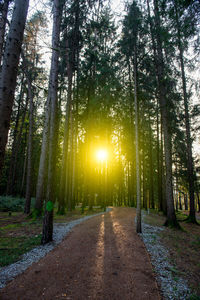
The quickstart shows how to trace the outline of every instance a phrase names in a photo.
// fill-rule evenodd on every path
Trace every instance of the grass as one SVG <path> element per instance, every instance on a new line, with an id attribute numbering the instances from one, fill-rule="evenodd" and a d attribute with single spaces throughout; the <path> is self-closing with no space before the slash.
<path id="1" fill-rule="evenodd" d="M 30 250 L 34 247 L 40 244 L 41 238 L 41 234 L 40 234 L 33 237 L 28 237 L 24 236 L 16 237 L 8 238 L 10 237 L 1 237 L 0 240 L 0 266 L 2 267 L 10 264 L 15 262 L 20 259 L 22 255 Z"/>
<path id="2" fill-rule="evenodd" d="M 187 280 L 189 285 L 193 292 L 193 298 L 189 298 L 192 300 L 200 300 L 200 284 L 199 286 L 200 278 L 200 264 L 199 260 L 200 246 L 200 233 L 199 226 L 189 223 L 185 222 L 181 222 L 181 226 L 182 230 L 167 228 L 166 227 L 164 231 L 160 232 L 160 240 L 163 245 L 168 249 L 170 257 L 169 256 L 170 261 L 174 266 L 172 271 L 175 278 L 179 276 L 183 277 Z M 145 222 L 151 225 L 156 226 L 161 226 L 164 224 L 165 218 L 162 214 L 153 211 L 145 216 Z M 184 220 L 187 216 L 183 213 L 179 212 L 177 215 L 177 220 Z"/>
<path id="3" fill-rule="evenodd" d="M 5 226 L 0 227 L 0 230 L 8 230 L 17 228 L 22 226 L 22 224 L 18 223 L 14 224 L 9 224 Z"/>
<path id="4" fill-rule="evenodd" d="M 9 200 L 9 204 L 10 205 L 6 206 L 12 208 L 6 212 L 4 208 L 2 212 L 0 209 L 0 267 L 6 266 L 19 260 L 23 254 L 29 251 L 41 243 L 42 222 L 42 218 L 34 220 L 33 218 L 28 217 L 21 212 L 19 211 L 12 211 L 17 207 L 17 203 L 23 203 L 18 198 L 4 197 L 0 197 L 0 202 L 3 198 L 2 204 Z M 88 207 L 85 208 L 84 213 L 81 213 L 81 208 L 77 207 L 74 211 L 68 212 L 64 215 L 58 215 L 54 212 L 54 223 L 67 223 L 85 216 L 95 214 L 103 211 L 98 207 L 94 207 L 93 210 L 89 210 Z M 20 208 L 18 206 L 17 210 Z"/>

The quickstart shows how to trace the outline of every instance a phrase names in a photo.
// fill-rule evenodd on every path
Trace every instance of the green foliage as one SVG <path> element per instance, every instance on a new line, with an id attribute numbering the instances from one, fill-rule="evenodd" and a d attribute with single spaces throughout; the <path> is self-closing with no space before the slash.
<path id="1" fill-rule="evenodd" d="M 0 211 L 9 212 L 7 211 L 18 212 L 23 211 L 24 207 L 24 202 L 25 202 L 24 198 L 15 198 L 7 196 L 1 196 L 0 199 Z"/>
<path id="2" fill-rule="evenodd" d="M 7 196 L 0 196 L 0 211 L 5 212 L 23 212 L 24 208 L 25 200 L 24 198 L 18 198 Z M 32 207 L 34 204 L 34 199 L 32 199 Z"/>
<path id="3" fill-rule="evenodd" d="M 37 235 L 33 237 L 28 237 L 24 236 L 16 237 L 8 238 L 10 237 L 1 237 L 0 240 L 0 267 L 2 267 L 10 264 L 15 262 L 20 259 L 21 255 L 35 247 L 35 246 L 40 245 L 41 237 L 41 235 Z"/>

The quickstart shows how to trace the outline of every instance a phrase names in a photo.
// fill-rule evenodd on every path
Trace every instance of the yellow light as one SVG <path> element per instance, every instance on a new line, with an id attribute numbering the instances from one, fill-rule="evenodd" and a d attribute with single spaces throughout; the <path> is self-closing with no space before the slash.
<path id="1" fill-rule="evenodd" d="M 107 160 L 108 156 L 108 154 L 107 150 L 103 149 L 99 149 L 97 152 L 97 159 L 102 162 Z"/>

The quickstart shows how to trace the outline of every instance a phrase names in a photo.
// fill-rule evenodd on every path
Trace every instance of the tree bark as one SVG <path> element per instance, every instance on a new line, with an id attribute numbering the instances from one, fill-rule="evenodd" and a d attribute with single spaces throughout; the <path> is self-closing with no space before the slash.
<path id="1" fill-rule="evenodd" d="M 162 172 L 162 162 L 161 157 L 162 153 L 162 149 L 160 149 L 160 141 L 159 124 L 159 104 L 157 100 L 157 146 L 157 176 L 158 194 L 158 209 L 161 211 L 163 211 L 163 199 L 162 182 L 162 177 L 163 179 Z M 162 140 L 162 136 L 161 134 L 161 138 Z"/>
<path id="2" fill-rule="evenodd" d="M 21 57 L 23 57 L 24 69 L 27 81 L 28 86 L 29 106 L 29 125 L 28 142 L 27 161 L 27 169 L 26 184 L 26 188 L 25 203 L 24 212 L 25 214 L 29 214 L 30 213 L 31 199 L 31 194 L 32 174 L 32 150 L 33 130 L 33 97 L 31 80 L 30 80 L 26 65 L 24 56 Z"/>
<path id="3" fill-rule="evenodd" d="M 190 209 L 189 217 L 188 220 L 193 223 L 197 223 L 195 213 L 195 207 L 194 186 L 194 166 L 192 152 L 192 145 L 189 114 L 188 101 L 187 90 L 185 73 L 184 62 L 183 50 L 181 38 L 180 23 L 179 18 L 179 13 L 177 5 L 177 0 L 174 0 L 174 4 L 176 15 L 177 34 L 178 42 L 179 56 L 181 68 L 182 85 L 183 95 L 184 104 L 185 118 L 186 139 L 187 151 L 187 174 L 189 186 Z"/>
<path id="4" fill-rule="evenodd" d="M 21 86 L 20 91 L 18 105 L 17 113 L 16 117 L 14 130 L 13 135 L 13 139 L 12 150 L 11 154 L 9 170 L 7 184 L 6 194 L 8 195 L 12 195 L 13 179 L 16 176 L 13 176 L 13 165 L 15 161 L 15 157 L 17 142 L 18 132 L 19 130 L 18 125 L 19 127 L 20 112 L 23 99 L 24 90 L 23 92 L 24 86 L 24 74 L 21 81 Z"/>
<path id="5" fill-rule="evenodd" d="M 200 199 L 199 194 L 200 193 L 196 192 L 197 198 L 198 208 L 198 212 L 200 212 Z"/>
<path id="6" fill-rule="evenodd" d="M 4 0 L 3 4 L 0 4 L 1 5 L 0 8 L 0 65 L 1 65 L 3 50 L 5 36 L 5 32 L 7 20 L 8 9 L 10 1 L 11 0 Z"/>
<path id="7" fill-rule="evenodd" d="M 8 136 L 8 132 L 10 127 L 10 120 L 13 106 L 15 87 L 16 89 L 16 83 L 18 67 L 25 25 L 28 10 L 29 0 L 16 0 L 9 32 L 4 53 L 2 69 L 0 76 L 0 174 L 1 174 L 4 158 L 6 145 Z"/>
<path id="8" fill-rule="evenodd" d="M 37 215 L 40 216 L 42 212 L 43 204 L 43 197 L 45 181 L 46 168 L 48 156 L 48 144 L 49 128 L 50 108 L 50 97 L 48 94 L 45 111 L 45 121 L 43 133 L 41 150 L 39 167 L 38 174 L 36 191 L 36 195 L 35 210 Z"/>
<path id="9" fill-rule="evenodd" d="M 22 143 L 23 130 L 26 116 L 27 112 L 28 102 L 28 97 L 27 95 L 24 110 L 22 116 L 19 132 L 18 134 L 16 131 L 16 142 L 13 142 L 12 153 L 9 171 L 9 174 L 7 188 L 7 195 L 13 195 L 13 188 L 15 184 L 16 172 L 18 162 L 19 154 L 20 147 Z M 23 100 L 23 96 L 22 94 L 22 98 Z"/>
<path id="10" fill-rule="evenodd" d="M 154 209 L 155 208 L 154 195 L 154 190 L 153 173 L 153 165 L 152 148 L 152 132 L 150 120 L 150 113 L 149 116 L 149 164 L 150 162 L 149 166 L 149 170 L 150 178 L 149 177 L 150 182 L 149 193 L 150 198 L 149 200 L 150 204 L 150 208 Z"/>
<path id="11" fill-rule="evenodd" d="M 49 82 L 49 99 L 50 111 L 49 134 L 49 151 L 48 172 L 48 176 L 46 198 L 46 203 L 44 220 L 43 225 L 42 241 L 40 242 L 43 244 L 50 242 L 53 238 L 53 204 L 55 201 L 55 179 L 54 172 L 56 165 L 56 129 L 57 104 L 58 77 L 58 65 L 59 55 L 60 31 L 61 19 L 63 7 L 63 0 L 54 0 L 53 11 L 53 21 L 52 44 L 52 49 L 51 68 Z"/>
<path id="12" fill-rule="evenodd" d="M 155 66 L 158 84 L 159 99 L 161 114 L 161 119 L 164 136 L 164 148 L 165 156 L 166 178 L 166 186 L 167 208 L 167 219 L 165 225 L 167 225 L 175 227 L 179 227 L 176 217 L 174 206 L 173 190 L 172 179 L 172 160 L 171 145 L 170 122 L 166 97 L 167 91 L 165 85 L 165 72 L 163 55 L 162 48 L 162 41 L 160 31 L 161 28 L 160 23 L 160 17 L 158 4 L 158 0 L 154 0 L 154 9 L 156 33 L 155 34 L 156 40 L 157 46 L 156 44 L 156 49 L 154 49 Z M 154 38 L 151 21 L 150 24 L 152 37 L 152 41 Z M 149 17 L 150 15 L 149 0 L 147 0 L 148 5 Z M 155 42 L 154 45 L 155 48 Z"/>
<path id="13" fill-rule="evenodd" d="M 136 179 L 137 199 L 137 220 L 136 229 L 137 233 L 141 233 L 142 232 L 141 221 L 141 204 L 140 185 L 140 165 L 139 146 L 138 126 L 138 107 L 137 88 L 137 51 L 136 46 L 135 44 L 134 51 L 134 97 L 135 117 L 135 136 L 136 156 Z"/>
<path id="14" fill-rule="evenodd" d="M 61 174 L 60 184 L 59 197 L 59 207 L 58 211 L 61 215 L 65 213 L 65 199 L 67 196 L 68 192 L 68 184 L 67 179 L 68 181 L 67 170 L 68 153 L 69 133 L 69 123 L 71 107 L 72 93 L 72 76 L 73 76 L 72 72 L 72 68 L 69 62 L 69 55 L 68 52 L 66 56 L 67 61 L 67 65 L 68 85 L 67 101 L 66 108 L 65 121 L 64 134 L 63 153 L 62 157 Z M 68 44 L 68 40 L 67 43 L 67 51 L 69 51 Z"/>

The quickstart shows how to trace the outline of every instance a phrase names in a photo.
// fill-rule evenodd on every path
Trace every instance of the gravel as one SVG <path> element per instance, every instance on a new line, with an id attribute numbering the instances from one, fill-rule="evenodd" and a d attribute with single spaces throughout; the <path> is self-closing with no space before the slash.
<path id="1" fill-rule="evenodd" d="M 159 233 L 165 229 L 161 227 L 152 226 L 148 225 L 143 222 L 142 227 L 142 233 L 140 235 L 151 257 L 151 261 L 157 278 L 157 280 L 161 287 L 161 291 L 165 300 L 174 300 L 176 299 L 181 300 L 188 299 L 191 292 L 187 285 L 186 281 L 181 278 L 179 273 L 174 266 L 170 263 L 169 254 L 168 250 L 162 245 L 160 240 Z M 69 223 L 58 223 L 54 224 L 53 242 L 47 244 L 43 246 L 39 246 L 24 254 L 21 260 L 15 263 L 5 267 L 0 268 L 0 288 L 5 287 L 7 282 L 13 279 L 18 275 L 24 272 L 32 263 L 37 262 L 49 252 L 54 249 L 54 247 L 58 245 L 72 228 L 80 223 L 100 214 L 94 214 L 96 215 L 87 216 Z M 109 207 L 107 210 L 108 211 L 112 210 Z"/>
<path id="2" fill-rule="evenodd" d="M 100 213 L 89 216 L 86 216 L 80 219 L 72 221 L 68 223 L 58 223 L 54 224 L 53 238 L 53 242 L 47 244 L 43 246 L 41 245 L 24 254 L 21 260 L 8 266 L 0 268 L 0 289 L 6 286 L 7 282 L 12 280 L 18 275 L 22 273 L 30 266 L 35 262 L 37 262 L 49 252 L 55 248 L 63 239 L 70 231 L 73 227 L 79 224 L 84 221 L 89 219 L 95 216 L 103 214 L 104 213 Z M 111 210 L 111 208 L 107 208 L 107 212 Z"/>
<path id="3" fill-rule="evenodd" d="M 142 227 L 142 234 L 139 234 L 144 242 L 145 246 L 151 257 L 151 261 L 156 275 L 157 280 L 160 285 L 161 289 L 164 299 L 168 300 L 168 299 L 172 300 L 177 299 L 179 300 L 188 299 L 191 294 L 191 292 L 188 286 L 186 281 L 180 277 L 181 274 L 176 269 L 170 262 L 169 253 L 167 249 L 162 245 L 160 240 L 159 233 L 166 229 L 160 227 L 152 226 L 148 225 L 143 222 Z"/>

